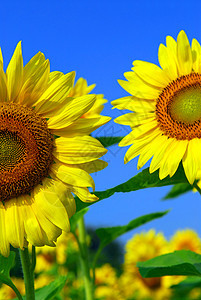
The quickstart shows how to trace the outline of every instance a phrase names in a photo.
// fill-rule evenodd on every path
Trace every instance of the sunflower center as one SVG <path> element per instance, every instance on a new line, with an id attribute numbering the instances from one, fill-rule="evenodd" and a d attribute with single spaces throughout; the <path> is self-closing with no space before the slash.
<path id="1" fill-rule="evenodd" d="M 187 90 L 183 90 L 177 94 L 174 98 L 174 100 L 170 105 L 170 113 L 173 119 L 176 120 L 186 123 L 192 124 L 196 121 L 198 121 L 201 117 L 201 88 L 196 88 L 192 87 Z"/>
<path id="2" fill-rule="evenodd" d="M 30 193 L 37 184 L 41 183 L 44 178 L 48 175 L 49 167 L 53 161 L 53 157 L 52 153 L 53 149 L 53 136 L 48 128 L 46 120 L 38 115 L 31 108 L 11 103 L 13 104 L 1 104 L 0 107 L 0 200 L 5 201 L 11 198 Z"/>
<path id="3" fill-rule="evenodd" d="M 201 75 L 197 73 L 191 73 L 191 74 L 180 77 L 170 83 L 162 92 L 157 100 L 156 108 L 156 112 L 157 120 L 162 131 L 169 137 L 175 138 L 178 140 L 190 140 L 194 138 L 201 138 Z"/>
<path id="4" fill-rule="evenodd" d="M 0 170 L 5 170 L 7 167 L 7 170 L 11 169 L 23 159 L 24 155 L 25 146 L 22 140 L 14 133 L 5 131 L 1 131 L 0 134 Z"/>

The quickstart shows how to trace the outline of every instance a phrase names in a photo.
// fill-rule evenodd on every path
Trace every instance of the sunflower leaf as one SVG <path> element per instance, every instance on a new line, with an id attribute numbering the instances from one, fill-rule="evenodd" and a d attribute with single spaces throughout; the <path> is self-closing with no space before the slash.
<path id="1" fill-rule="evenodd" d="M 140 274 L 145 278 L 156 277 L 171 275 L 178 275 L 197 276 L 201 276 L 201 255 L 198 254 L 189 250 L 181 250 L 177 251 L 153 258 L 144 262 L 138 262 L 136 267 L 139 267 Z"/>
<path id="2" fill-rule="evenodd" d="M 10 250 L 10 255 L 7 257 L 3 257 L 5 256 L 0 255 L 0 283 L 3 283 L 11 287 L 15 292 L 18 296 L 18 299 L 22 298 L 19 292 L 11 280 L 10 275 L 10 271 L 13 266 L 14 266 L 15 262 L 15 252 L 11 251 Z"/>
<path id="3" fill-rule="evenodd" d="M 154 187 L 159 187 L 183 183 L 188 183 L 188 181 L 185 175 L 184 170 L 181 164 L 180 165 L 176 173 L 171 177 L 168 176 L 162 180 L 160 180 L 159 176 L 159 172 L 158 170 L 151 174 L 149 172 L 149 168 L 145 169 L 127 181 L 115 187 L 109 189 L 105 191 L 97 192 L 95 192 L 95 195 L 100 199 L 97 201 L 108 198 L 117 192 L 123 192 L 123 193 L 127 192 L 136 191 L 142 189 Z M 81 202 L 76 196 L 76 203 L 77 211 L 78 211 L 96 202 L 86 203 Z"/>
<path id="4" fill-rule="evenodd" d="M 96 137 L 96 139 L 98 139 L 105 148 L 109 147 L 118 143 L 122 140 L 123 136 L 116 136 L 110 137 L 106 137 L 102 136 L 104 137 Z"/>
<path id="5" fill-rule="evenodd" d="M 56 295 L 61 291 L 65 284 L 67 279 L 67 276 L 60 276 L 60 277 L 56 279 L 49 284 L 43 287 L 36 290 L 35 293 L 35 299 L 38 300 L 48 300 L 55 299 Z M 24 296 L 21 298 L 25 300 L 27 298 Z M 16 298 L 13 300 L 17 300 L 17 298 Z"/>
<path id="6" fill-rule="evenodd" d="M 179 183 L 181 184 L 174 185 L 168 193 L 163 199 L 164 200 L 175 198 L 187 192 L 192 190 L 193 188 L 193 186 L 188 183 Z"/>
<path id="7" fill-rule="evenodd" d="M 163 212 L 160 212 L 149 214 L 142 216 L 139 217 L 129 222 L 127 225 L 123 226 L 110 227 L 104 228 L 100 228 L 96 230 L 96 233 L 101 241 L 100 246 L 102 249 L 107 245 L 120 236 L 135 228 L 136 228 L 154 219 L 159 218 L 167 214 L 169 212 L 167 211 Z"/>
<path id="8" fill-rule="evenodd" d="M 183 281 L 176 285 L 172 285 L 171 288 L 175 291 L 180 293 L 178 294 L 182 293 L 186 293 L 190 292 L 193 288 L 200 287 L 201 285 L 201 279 L 200 277 L 196 277 L 192 276 L 194 277 L 189 277 L 184 280 Z"/>
<path id="9" fill-rule="evenodd" d="M 67 279 L 67 276 L 60 276 L 60 277 L 53 281 L 48 285 L 36 290 L 35 292 L 36 300 L 41 300 L 41 299 L 45 300 L 49 300 L 54 299 L 55 296 L 61 291 L 65 284 Z"/>

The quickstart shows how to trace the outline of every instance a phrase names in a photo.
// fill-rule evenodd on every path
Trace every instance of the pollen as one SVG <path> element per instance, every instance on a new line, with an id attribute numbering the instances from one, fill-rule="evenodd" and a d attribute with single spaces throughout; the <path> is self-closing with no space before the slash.
<path id="1" fill-rule="evenodd" d="M 53 143 L 54 139 L 53 136 L 48 128 L 46 119 L 42 118 L 41 116 L 34 112 L 34 110 L 24 106 L 11 103 L 13 104 L 1 104 L 0 107 L 0 200 L 5 201 L 11 198 L 30 193 L 34 187 L 42 182 L 42 179 L 48 176 L 49 168 L 53 161 Z"/>
<path id="2" fill-rule="evenodd" d="M 157 100 L 156 107 L 156 112 L 157 120 L 161 129 L 165 135 L 172 138 L 176 138 L 178 140 L 190 140 L 194 138 L 201 138 L 201 75 L 197 73 L 192 73 L 187 75 L 182 76 L 171 82 L 168 86 L 164 88 L 162 92 L 159 96 Z"/>

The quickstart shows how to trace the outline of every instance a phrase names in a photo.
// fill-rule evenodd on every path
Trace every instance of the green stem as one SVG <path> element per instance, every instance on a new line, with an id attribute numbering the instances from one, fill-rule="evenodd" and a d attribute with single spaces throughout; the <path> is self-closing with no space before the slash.
<path id="1" fill-rule="evenodd" d="M 13 290 L 17 296 L 17 297 L 19 300 L 23 300 L 23 299 L 19 291 L 13 283 L 8 285 L 9 286 L 13 289 Z"/>
<path id="2" fill-rule="evenodd" d="M 92 266 L 93 274 L 93 285 L 95 285 L 95 272 L 96 264 L 101 252 L 102 252 L 103 248 L 101 247 L 99 247 L 95 255 Z"/>
<path id="3" fill-rule="evenodd" d="M 199 186 L 198 186 L 196 182 L 193 184 L 193 186 L 199 193 L 201 196 L 201 190 Z"/>
<path id="4" fill-rule="evenodd" d="M 26 299 L 29 300 L 35 300 L 34 283 L 34 272 L 32 264 L 31 264 L 29 255 L 28 248 L 24 248 L 24 250 L 19 249 L 20 253 L 21 263 L 22 265 L 24 277 L 25 287 L 26 295 Z"/>
<path id="5" fill-rule="evenodd" d="M 86 231 L 84 222 L 84 218 L 83 216 L 79 219 L 78 224 L 79 235 L 78 238 L 79 242 L 78 244 L 80 249 L 80 253 L 81 263 L 84 279 L 84 283 L 85 289 L 86 300 L 92 300 L 94 299 L 93 294 L 93 290 L 92 281 L 90 275 L 90 271 L 88 254 L 88 250 L 86 240 Z"/>

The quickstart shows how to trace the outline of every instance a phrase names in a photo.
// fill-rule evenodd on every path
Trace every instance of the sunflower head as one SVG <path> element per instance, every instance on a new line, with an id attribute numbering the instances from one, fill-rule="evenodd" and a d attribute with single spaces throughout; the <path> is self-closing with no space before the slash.
<path id="1" fill-rule="evenodd" d="M 53 245 L 62 231 L 68 232 L 70 227 L 69 219 L 76 210 L 73 194 L 78 196 L 82 201 L 94 201 L 98 198 L 89 192 L 88 188 L 95 188 L 95 184 L 89 173 L 95 172 L 106 167 L 107 163 L 98 159 L 107 152 L 101 144 L 96 139 L 89 136 L 90 132 L 107 122 L 110 118 L 103 119 L 98 115 L 90 121 L 82 117 L 89 112 L 98 100 L 95 94 L 88 95 L 89 90 L 84 89 L 77 93 L 73 93 L 75 72 L 64 74 L 60 72 L 50 72 L 50 65 L 41 52 L 37 53 L 24 67 L 21 48 L 21 43 L 18 43 L 5 73 L 4 71 L 2 54 L 0 57 L 0 174 L 0 252 L 4 255 L 9 255 L 10 244 L 23 249 L 29 243 L 36 246 Z"/>
<path id="2" fill-rule="evenodd" d="M 182 250 L 190 250 L 197 253 L 201 253 L 201 241 L 198 235 L 195 231 L 189 229 L 185 229 L 187 230 L 177 231 L 171 239 L 170 242 L 170 247 L 171 251 Z"/>
<path id="3" fill-rule="evenodd" d="M 139 155 L 138 168 L 141 168 L 151 157 L 150 171 L 151 173 L 159 169 L 159 176 L 161 180 L 168 175 L 173 176 L 181 161 L 187 178 L 191 185 L 197 177 L 200 169 L 201 161 L 199 153 L 201 148 L 201 48 L 199 43 L 194 38 L 190 46 L 187 36 L 183 30 L 179 34 L 176 42 L 172 37 L 167 36 L 166 41 L 166 45 L 160 44 L 158 55 L 160 67 L 154 64 L 142 61 L 134 61 L 132 71 L 124 73 L 127 81 L 119 80 L 120 85 L 128 92 L 133 95 L 113 101 L 112 104 L 119 109 L 127 109 L 133 112 L 118 117 L 115 121 L 121 124 L 130 126 L 133 131 L 120 142 L 120 146 L 126 146 L 131 145 L 125 156 L 125 163 Z"/>

